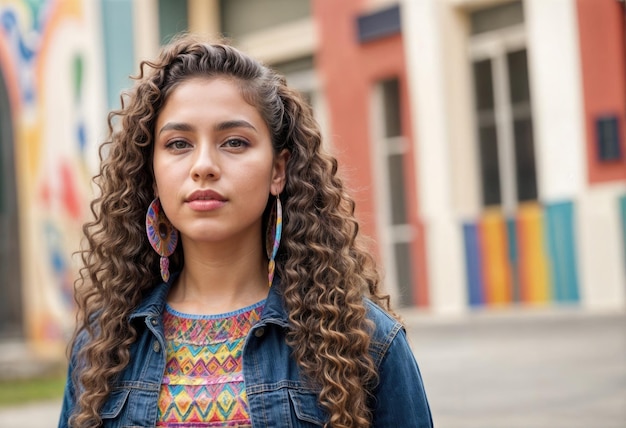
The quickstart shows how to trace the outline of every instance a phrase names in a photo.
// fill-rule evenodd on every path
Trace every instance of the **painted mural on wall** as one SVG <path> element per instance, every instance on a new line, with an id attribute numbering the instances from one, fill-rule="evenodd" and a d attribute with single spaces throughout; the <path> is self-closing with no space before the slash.
<path id="1" fill-rule="evenodd" d="M 73 322 L 73 282 L 77 275 L 80 259 L 72 254 L 79 248 L 81 226 L 87 217 L 90 194 L 90 179 L 95 159 L 93 140 L 98 138 L 98 121 L 102 119 L 98 105 L 103 101 L 98 89 L 97 53 L 88 11 L 89 2 L 78 0 L 0 0 L 0 62 L 11 94 L 17 158 L 18 192 L 21 196 L 20 217 L 22 222 L 23 286 L 27 336 L 35 342 L 64 342 Z"/>
<path id="2" fill-rule="evenodd" d="M 532 202 L 520 206 L 514 217 L 506 218 L 500 210 L 486 211 L 476 222 L 468 222 L 463 225 L 465 252 L 468 303 L 473 307 L 480 306 L 504 306 L 512 303 L 535 304 L 546 304 L 550 302 L 567 303 L 577 303 L 580 299 L 577 257 L 575 253 L 576 241 L 574 221 L 575 207 L 572 202 L 549 203 L 542 205 Z"/>

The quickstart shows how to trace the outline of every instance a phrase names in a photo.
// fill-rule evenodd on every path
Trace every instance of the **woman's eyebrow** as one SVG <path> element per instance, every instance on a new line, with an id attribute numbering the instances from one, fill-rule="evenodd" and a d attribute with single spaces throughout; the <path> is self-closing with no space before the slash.
<path id="1" fill-rule="evenodd" d="M 159 130 L 159 134 L 160 134 L 166 131 L 171 130 L 179 131 L 190 132 L 194 130 L 194 127 L 191 125 L 186 123 L 172 122 L 168 122 Z"/>
<path id="2" fill-rule="evenodd" d="M 258 132 L 256 128 L 249 122 L 245 120 L 230 120 L 228 121 L 220 122 L 214 126 L 215 131 L 223 131 L 238 128 L 246 128 Z M 168 122 L 159 130 L 159 134 L 170 130 L 188 132 L 192 132 L 195 128 L 191 125 L 186 123 L 174 122 Z"/>
<path id="3" fill-rule="evenodd" d="M 216 124 L 214 129 L 217 131 L 223 131 L 236 128 L 246 128 L 254 130 L 256 132 L 258 132 L 256 128 L 249 122 L 245 120 L 231 120 L 222 122 Z"/>

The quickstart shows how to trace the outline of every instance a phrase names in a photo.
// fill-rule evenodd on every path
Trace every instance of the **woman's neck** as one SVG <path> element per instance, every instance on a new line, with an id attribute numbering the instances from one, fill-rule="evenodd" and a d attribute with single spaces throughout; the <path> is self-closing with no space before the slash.
<path id="1" fill-rule="evenodd" d="M 217 246 L 198 245 L 187 241 L 184 245 L 184 266 L 168 297 L 168 303 L 176 310 L 184 313 L 209 315 L 229 312 L 255 303 L 265 298 L 268 292 L 267 273 L 267 262 L 260 246 L 224 245 Z"/>

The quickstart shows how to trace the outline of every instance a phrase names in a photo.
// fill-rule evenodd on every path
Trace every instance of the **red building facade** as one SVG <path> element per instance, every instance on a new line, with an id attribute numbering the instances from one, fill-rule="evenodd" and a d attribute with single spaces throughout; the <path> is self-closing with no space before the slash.
<path id="1" fill-rule="evenodd" d="M 376 135 L 374 122 L 385 120 L 376 116 L 376 103 L 385 100 L 376 99 L 375 93 L 380 82 L 397 82 L 398 96 L 397 107 L 390 107 L 399 113 L 399 128 L 393 137 L 401 137 L 403 147 L 400 151 L 402 170 L 401 176 L 404 202 L 399 208 L 405 210 L 402 222 L 410 235 L 408 257 L 394 252 L 394 244 L 387 246 L 396 262 L 386 270 L 396 269 L 395 282 L 411 278 L 411 284 L 397 284 L 400 294 L 399 304 L 428 306 L 428 278 L 424 251 L 423 228 L 418 216 L 418 195 L 415 182 L 414 143 L 407 86 L 407 79 L 403 40 L 400 28 L 398 5 L 371 10 L 364 1 L 345 1 L 319 0 L 313 2 L 313 13 L 319 33 L 319 46 L 316 56 L 316 67 L 322 80 L 330 119 L 330 133 L 333 137 L 332 145 L 336 147 L 342 170 L 357 201 L 357 213 L 365 234 L 375 238 L 379 244 L 379 257 L 384 258 L 384 245 L 380 246 L 384 233 L 393 234 L 385 230 L 384 222 L 376 221 L 381 211 L 377 207 L 381 204 L 393 204 L 385 195 L 389 196 L 391 190 L 376 182 L 378 164 L 375 146 L 386 142 Z M 392 17 L 391 23 L 377 22 L 377 17 L 385 14 Z M 362 23 L 369 19 L 372 35 L 365 34 Z M 391 173 L 383 167 L 382 175 Z"/>

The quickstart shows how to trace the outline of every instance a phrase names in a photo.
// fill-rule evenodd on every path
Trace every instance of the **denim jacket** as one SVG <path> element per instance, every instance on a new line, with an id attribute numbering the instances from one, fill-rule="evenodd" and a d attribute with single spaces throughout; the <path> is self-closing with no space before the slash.
<path id="1" fill-rule="evenodd" d="M 291 350 L 285 342 L 288 319 L 279 290 L 279 285 L 277 280 L 270 290 L 260 321 L 249 332 L 243 351 L 243 370 L 252 428 L 286 427 L 297 428 L 321 427 L 328 420 L 327 415 L 317 402 L 317 393 L 303 381 L 301 371 L 291 356 Z M 108 398 L 100 412 L 104 428 L 155 427 L 157 419 L 157 403 L 166 361 L 162 315 L 170 284 L 162 283 L 149 293 L 130 318 L 137 331 L 137 341 L 131 345 L 131 360 L 115 382 Z M 379 372 L 379 380 L 370 403 L 373 414 L 373 428 L 432 428 L 432 418 L 417 363 L 409 347 L 404 330 L 400 324 L 372 302 L 367 300 L 368 317 L 376 323 L 369 351 Z M 75 387 L 70 379 L 76 364 L 75 354 L 80 344 L 80 338 L 72 353 L 60 420 L 58 428 L 66 428 L 76 400 Z"/>

